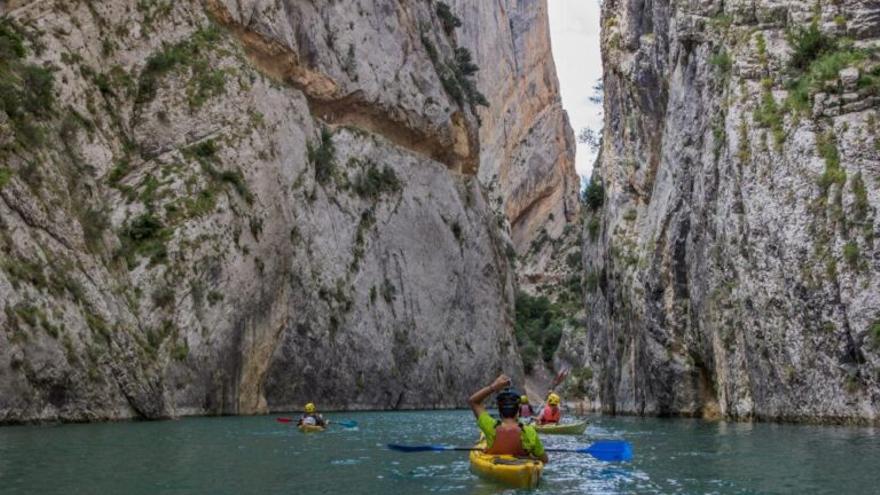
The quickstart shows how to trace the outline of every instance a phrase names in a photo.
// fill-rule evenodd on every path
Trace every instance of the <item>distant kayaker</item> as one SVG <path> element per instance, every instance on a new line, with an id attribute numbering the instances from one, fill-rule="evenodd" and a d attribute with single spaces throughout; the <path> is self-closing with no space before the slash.
<path id="1" fill-rule="evenodd" d="M 522 395 L 520 398 L 519 414 L 520 418 L 529 419 L 535 414 L 527 396 L 528 395 Z"/>
<path id="2" fill-rule="evenodd" d="M 321 414 L 317 413 L 315 404 L 310 402 L 305 405 L 304 410 L 305 412 L 298 421 L 297 425 L 319 426 L 324 427 L 328 424 Z"/>
<path id="3" fill-rule="evenodd" d="M 545 405 L 537 419 L 538 424 L 558 424 L 561 419 L 561 411 L 559 407 L 560 401 L 560 397 L 555 393 L 551 392 L 548 397 Z"/>
<path id="4" fill-rule="evenodd" d="M 511 455 L 523 457 L 530 456 L 539 459 L 544 463 L 548 462 L 548 457 L 534 427 L 530 425 L 523 425 L 518 420 L 520 408 L 520 395 L 509 388 L 512 381 L 506 376 L 502 374 L 491 384 L 475 392 L 469 399 L 469 404 L 477 420 L 478 427 L 486 437 L 487 446 L 486 453 L 496 455 Z M 493 393 L 497 393 L 496 400 L 501 420 L 497 420 L 490 416 L 483 405 L 484 400 Z"/>

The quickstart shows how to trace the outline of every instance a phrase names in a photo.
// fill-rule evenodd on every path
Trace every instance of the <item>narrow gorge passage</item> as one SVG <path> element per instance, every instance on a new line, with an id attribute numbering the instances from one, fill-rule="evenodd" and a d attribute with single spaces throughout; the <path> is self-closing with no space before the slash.
<path id="1" fill-rule="evenodd" d="M 880 5 L 874 0 L 418 0 L 0 0 L 0 492 L 18 493 L 507 493 L 512 489 L 538 494 L 870 493 L 880 441 L 880 253 L 877 246 L 880 197 Z"/>

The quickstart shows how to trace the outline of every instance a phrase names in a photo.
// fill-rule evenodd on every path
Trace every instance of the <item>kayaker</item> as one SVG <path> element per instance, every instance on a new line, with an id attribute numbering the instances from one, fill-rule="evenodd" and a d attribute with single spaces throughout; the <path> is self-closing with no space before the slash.
<path id="1" fill-rule="evenodd" d="M 296 424 L 301 425 L 318 426 L 325 427 L 327 423 L 321 414 L 317 413 L 315 404 L 310 402 L 305 405 L 304 410 L 305 412 Z"/>
<path id="2" fill-rule="evenodd" d="M 533 426 L 521 424 L 518 420 L 520 407 L 520 395 L 510 389 L 511 379 L 502 374 L 491 384 L 478 390 L 469 398 L 468 402 L 477 420 L 477 425 L 486 437 L 487 446 L 486 453 L 496 455 L 511 455 L 523 457 L 531 456 L 545 463 L 549 461 L 543 446 Z M 483 405 L 484 399 L 497 392 L 496 399 L 501 420 L 497 420 L 490 416 Z"/>
<path id="3" fill-rule="evenodd" d="M 558 424 L 561 419 L 561 411 L 559 407 L 560 401 L 560 397 L 555 393 L 551 392 L 548 397 L 545 405 L 537 419 L 538 424 L 544 425 L 545 424 Z"/>
<path id="4" fill-rule="evenodd" d="M 526 419 L 530 419 L 534 415 L 534 411 L 529 401 L 527 395 L 522 395 L 520 398 L 519 414 L 520 418 Z"/>

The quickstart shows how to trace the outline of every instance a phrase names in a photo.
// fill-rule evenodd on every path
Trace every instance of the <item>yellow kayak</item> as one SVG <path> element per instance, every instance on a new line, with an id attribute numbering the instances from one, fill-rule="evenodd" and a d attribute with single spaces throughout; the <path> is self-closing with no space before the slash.
<path id="1" fill-rule="evenodd" d="M 325 431 L 325 428 L 323 426 L 311 425 L 299 425 L 298 427 L 300 431 L 304 433 L 321 432 Z"/>
<path id="2" fill-rule="evenodd" d="M 587 421 L 581 421 L 579 422 L 564 424 L 533 425 L 538 433 L 550 434 L 573 435 L 578 435 L 583 434 L 587 426 Z"/>
<path id="3" fill-rule="evenodd" d="M 470 462 L 472 471 L 484 478 L 515 488 L 535 488 L 539 483 L 544 464 L 539 460 L 519 458 L 508 455 L 495 455 L 487 454 L 480 450 L 470 451 Z M 481 449 L 485 449 L 486 445 L 485 440 L 481 440 L 476 446 Z"/>

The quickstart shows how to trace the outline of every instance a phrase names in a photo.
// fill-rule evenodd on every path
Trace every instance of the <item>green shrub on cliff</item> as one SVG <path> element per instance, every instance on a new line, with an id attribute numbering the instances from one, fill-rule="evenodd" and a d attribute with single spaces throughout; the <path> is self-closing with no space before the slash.
<path id="1" fill-rule="evenodd" d="M 453 13 L 449 5 L 442 1 L 437 4 L 436 12 L 441 21 L 445 32 L 449 35 L 457 28 L 462 26 L 462 20 Z"/>
<path id="2" fill-rule="evenodd" d="M 564 325 L 567 320 L 566 309 L 559 304 L 553 303 L 545 296 L 534 296 L 521 291 L 517 293 L 515 302 L 516 310 L 515 335 L 526 372 L 531 372 L 539 355 L 547 363 L 551 362 L 553 356 L 560 342 Z"/>
<path id="3" fill-rule="evenodd" d="M 188 68 L 190 78 L 187 85 L 187 95 L 191 108 L 198 108 L 209 98 L 223 93 L 225 89 L 225 73 L 221 70 L 215 69 L 208 55 L 220 39 L 220 31 L 215 27 L 200 29 L 191 38 L 176 44 L 168 46 L 150 56 L 140 76 L 136 101 L 137 105 L 148 103 L 155 98 L 161 78 L 181 68 Z"/>
<path id="4" fill-rule="evenodd" d="M 1 19 L 0 24 L 0 110 L 6 114 L 17 143 L 28 149 L 43 144 L 44 132 L 39 122 L 54 115 L 54 76 L 51 68 L 29 64 L 24 61 L 27 51 L 25 47 L 23 31 L 18 25 L 7 19 Z"/>
<path id="5" fill-rule="evenodd" d="M 582 202 L 590 211 L 595 211 L 601 208 L 604 203 L 605 195 L 604 186 L 599 181 L 591 180 L 588 186 L 583 192 L 581 196 Z"/>
<path id="6" fill-rule="evenodd" d="M 353 187 L 354 192 L 359 196 L 367 199 L 376 200 L 382 195 L 387 193 L 392 194 L 398 192 L 401 188 L 401 183 L 395 172 L 390 166 L 386 165 L 380 169 L 372 160 L 368 160 L 364 169 L 360 171 L 354 180 Z"/>
<path id="7" fill-rule="evenodd" d="M 787 40 L 792 49 L 792 53 L 789 62 L 789 66 L 794 69 L 801 70 L 807 69 L 811 63 L 823 53 L 834 48 L 835 44 L 834 40 L 822 33 L 819 27 L 818 20 L 814 20 L 808 28 L 796 27 L 790 30 L 787 34 Z"/>
<path id="8" fill-rule="evenodd" d="M 729 75 L 733 64 L 733 60 L 727 50 L 723 47 L 721 47 L 713 54 L 709 61 L 711 65 L 715 66 L 719 71 L 720 74 L 725 78 Z"/>
<path id="9" fill-rule="evenodd" d="M 819 178 L 818 183 L 824 194 L 827 193 L 829 187 L 834 184 L 843 185 L 846 180 L 846 172 L 841 166 L 841 160 L 834 131 L 830 130 L 822 134 L 818 135 L 816 144 L 818 153 L 825 160 L 826 166 L 823 175 Z"/>
<path id="10" fill-rule="evenodd" d="M 317 144 L 307 143 L 307 154 L 309 162 L 315 167 L 315 178 L 317 182 L 323 185 L 328 183 L 333 176 L 335 168 L 335 148 L 332 139 L 332 133 L 328 128 L 322 127 L 318 143 Z"/>
<path id="11" fill-rule="evenodd" d="M 164 225 L 161 220 L 149 212 L 136 217 L 125 226 L 119 235 L 121 245 L 119 253 L 127 262 L 129 269 L 133 269 L 137 264 L 136 258 L 140 256 L 148 258 L 151 264 L 164 262 L 167 257 L 167 249 L 166 245 L 171 236 L 171 230 Z"/>
<path id="12" fill-rule="evenodd" d="M 843 250 L 843 254 L 844 258 L 849 266 L 854 269 L 858 267 L 860 257 L 860 253 L 858 245 L 854 242 L 851 241 L 844 245 Z"/>

